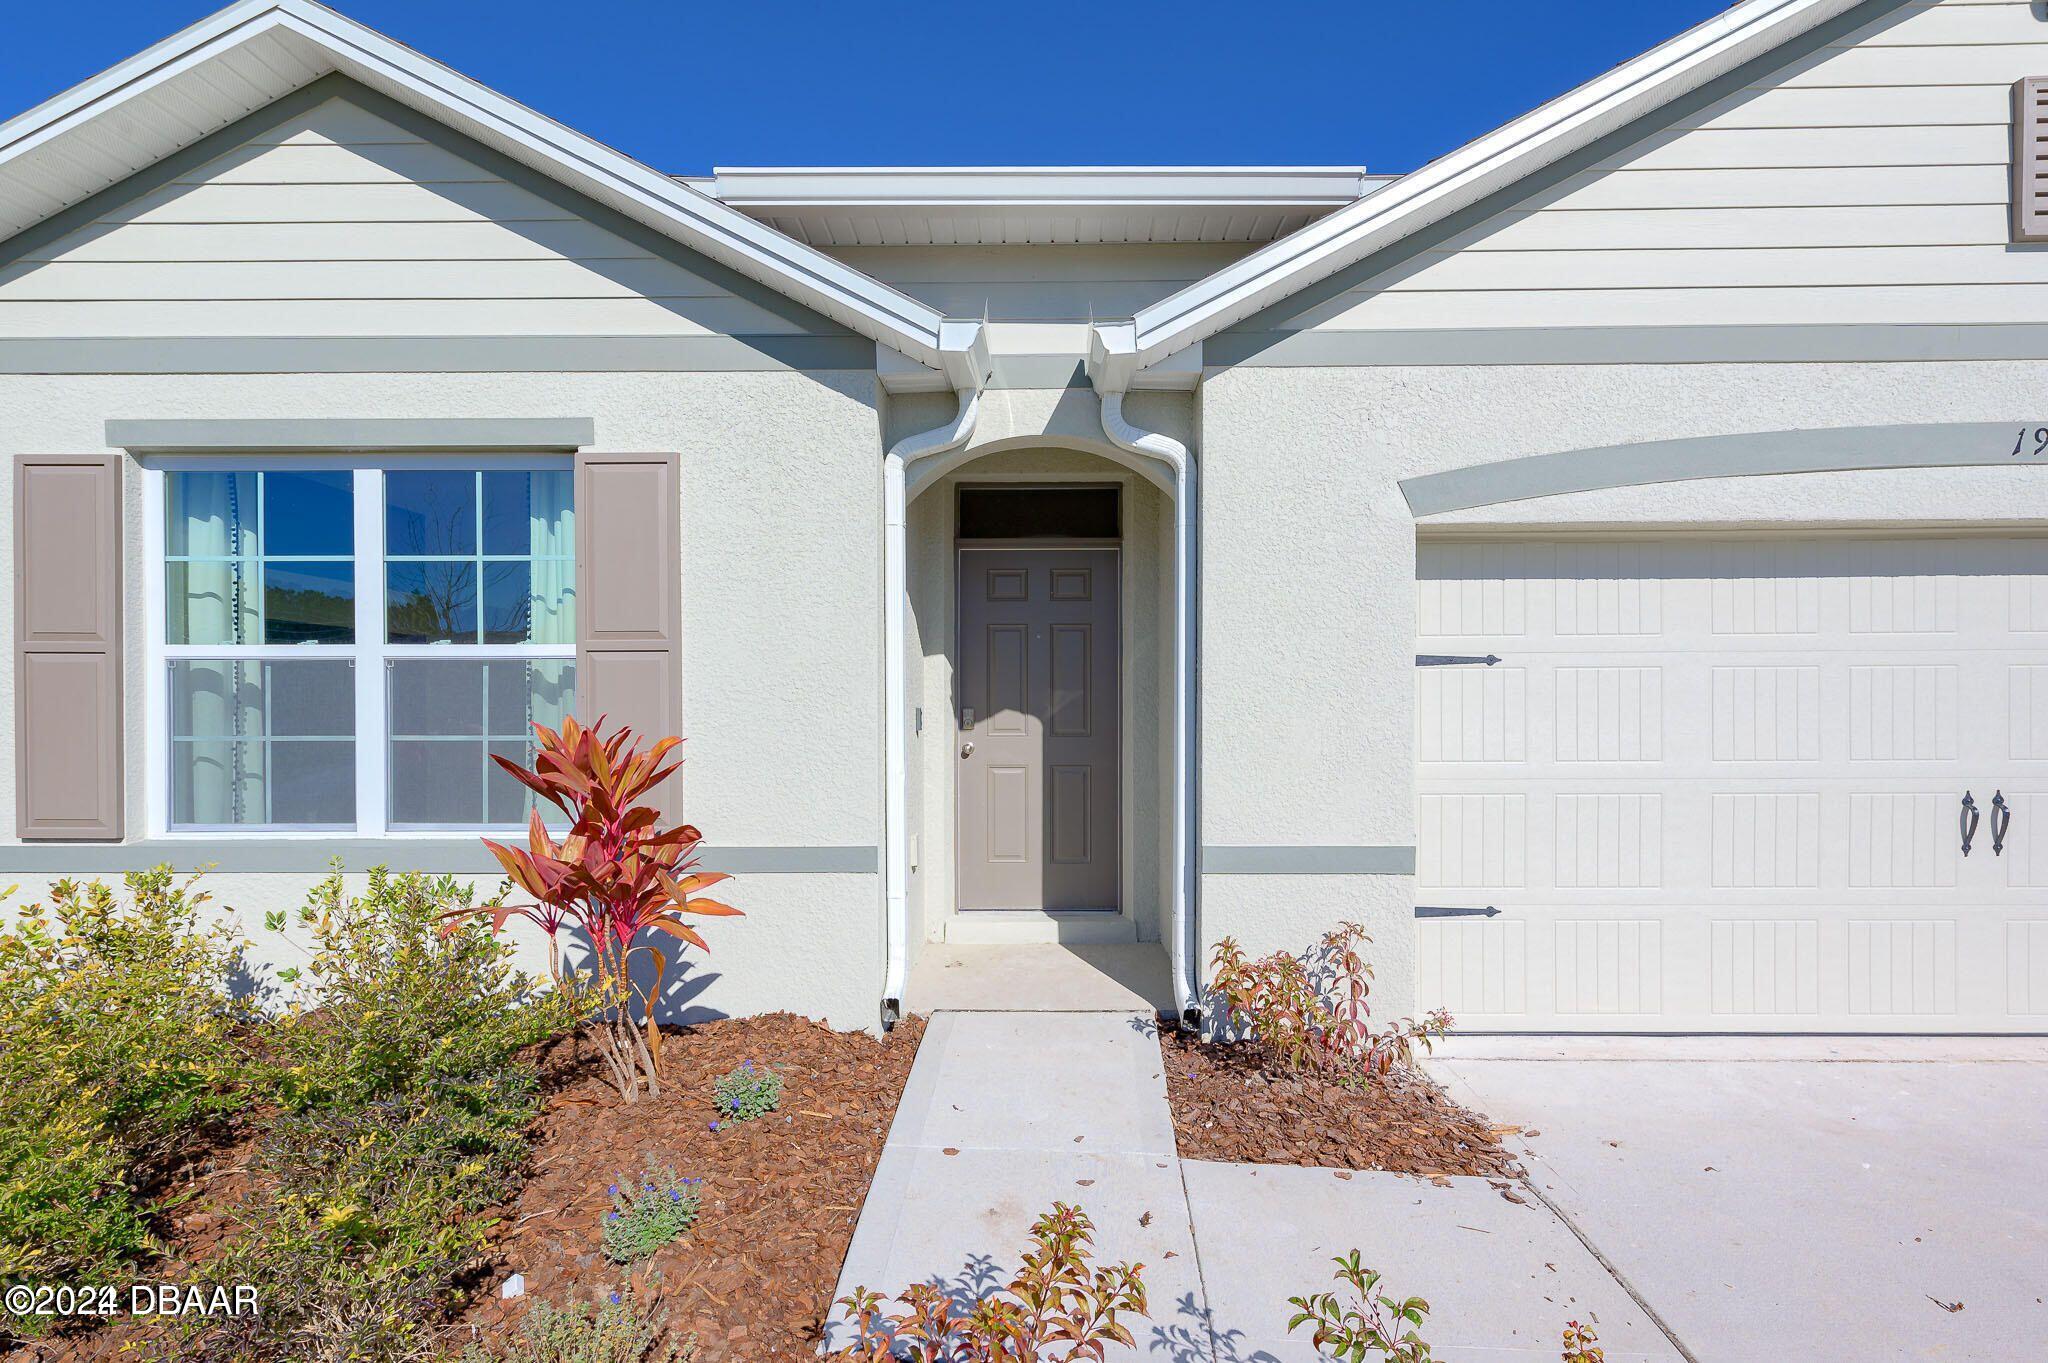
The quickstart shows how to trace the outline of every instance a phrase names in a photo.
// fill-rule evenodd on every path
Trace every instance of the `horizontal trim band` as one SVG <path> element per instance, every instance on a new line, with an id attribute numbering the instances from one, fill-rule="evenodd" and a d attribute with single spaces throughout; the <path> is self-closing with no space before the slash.
<path id="1" fill-rule="evenodd" d="M 1237 846 L 1207 846 L 1202 849 L 1200 870 L 1206 874 L 1282 875 L 1414 875 L 1416 866 L 1416 849 L 1412 846 L 1384 845 L 1321 846 L 1241 845 Z"/>
<path id="2" fill-rule="evenodd" d="M 1877 362 L 2048 359 L 2048 324 L 1789 324 L 1783 325 L 1681 326 L 1229 332 L 1206 341 L 1203 356 L 1208 367 L 1374 367 L 1450 365 L 1498 365 Z"/>
<path id="3" fill-rule="evenodd" d="M 573 450 L 595 444 L 595 422 L 588 418 L 490 418 L 238 419 L 123 419 L 106 421 L 106 441 L 109 446 L 137 450 L 317 450 L 336 451 L 434 449 L 445 450 Z"/>
<path id="4" fill-rule="evenodd" d="M 875 345 L 865 338 L 770 334 L 738 336 L 522 336 L 318 337 L 81 337 L 46 339 L 0 338 L 0 374 L 177 374 L 707 372 L 873 370 Z"/>
<path id="5" fill-rule="evenodd" d="M 0 846 L 0 874 L 101 875 L 144 870 L 167 864 L 182 873 L 206 868 L 221 874 L 266 873 L 326 874 L 338 857 L 345 872 L 362 872 L 378 866 L 435 873 L 493 875 L 501 872 L 498 863 L 476 838 L 420 839 L 377 839 L 340 837 L 331 839 L 225 839 L 210 841 L 162 839 L 115 843 L 37 843 Z M 701 857 L 705 869 L 738 874 L 875 874 L 881 864 L 876 846 L 814 846 L 706 847 Z"/>
<path id="6" fill-rule="evenodd" d="M 2048 463 L 2034 447 L 2035 433 L 2045 427 L 2038 419 L 1986 423 L 1940 423 L 1749 432 L 1638 443 L 1529 456 L 1405 479 L 1399 485 L 1415 516 L 1584 491 L 1711 478 L 1876 469 Z"/>

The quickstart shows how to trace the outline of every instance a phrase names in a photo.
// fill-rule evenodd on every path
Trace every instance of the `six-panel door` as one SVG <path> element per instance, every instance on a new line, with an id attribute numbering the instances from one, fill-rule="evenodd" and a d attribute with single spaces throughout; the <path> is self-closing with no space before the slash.
<path id="1" fill-rule="evenodd" d="M 963 910 L 1116 910 L 1120 903 L 1119 843 L 1120 755 L 1118 555 L 1114 549 L 962 549 L 959 554 L 958 906 Z"/>

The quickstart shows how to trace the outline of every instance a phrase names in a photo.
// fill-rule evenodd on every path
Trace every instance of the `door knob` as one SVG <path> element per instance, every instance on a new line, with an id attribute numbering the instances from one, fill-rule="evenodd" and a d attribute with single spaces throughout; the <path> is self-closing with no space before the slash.
<path id="1" fill-rule="evenodd" d="M 962 744 L 960 757 L 965 758 L 971 757 L 974 751 L 974 744 L 970 741 Z"/>

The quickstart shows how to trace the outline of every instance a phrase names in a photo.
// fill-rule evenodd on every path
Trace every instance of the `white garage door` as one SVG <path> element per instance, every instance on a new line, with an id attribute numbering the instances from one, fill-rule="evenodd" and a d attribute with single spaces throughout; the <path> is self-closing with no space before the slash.
<path id="1" fill-rule="evenodd" d="M 1873 536 L 1737 539 L 1674 535 L 1648 539 L 1423 542 L 1418 575 L 1419 919 L 1423 999 L 1475 1029 L 1585 1030 L 2048 1031 L 2048 539 Z M 1964 853 L 1965 796 L 1976 810 L 1974 835 Z"/>

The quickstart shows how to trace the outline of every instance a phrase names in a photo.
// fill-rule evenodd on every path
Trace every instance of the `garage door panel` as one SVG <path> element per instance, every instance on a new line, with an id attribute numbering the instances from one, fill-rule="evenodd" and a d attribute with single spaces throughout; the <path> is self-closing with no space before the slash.
<path id="1" fill-rule="evenodd" d="M 1425 905 L 1496 910 L 1495 917 L 1426 919 L 1421 925 L 1423 997 L 1479 1029 L 1680 1030 L 2048 1030 L 2048 838 L 2036 853 L 2032 833 L 2048 816 L 2048 736 L 2048 541 L 2031 537 L 1845 536 L 1800 538 L 1674 537 L 1422 544 L 1419 557 L 1420 654 L 1500 654 L 1498 666 L 1425 668 L 1418 673 L 1419 893 Z M 2011 820 L 2002 854 L 1993 852 L 1994 794 L 2004 797 Z M 1968 857 L 1961 848 L 1964 792 L 1981 816 Z"/>

